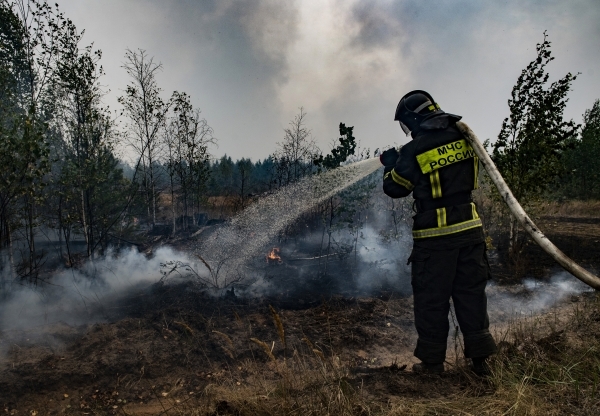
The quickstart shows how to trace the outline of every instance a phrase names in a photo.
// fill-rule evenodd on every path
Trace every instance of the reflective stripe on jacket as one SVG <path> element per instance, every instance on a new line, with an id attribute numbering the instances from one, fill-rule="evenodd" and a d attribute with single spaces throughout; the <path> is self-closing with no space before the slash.
<path id="1" fill-rule="evenodd" d="M 461 118 L 448 114 L 442 114 L 422 122 L 419 130 L 412 133 L 413 140 L 401 148 L 399 159 L 394 167 L 386 167 L 384 171 L 383 191 L 392 198 L 406 197 L 412 192 L 418 207 L 425 207 L 414 216 L 413 239 L 422 239 L 456 234 L 482 226 L 475 204 L 470 201 L 470 192 L 478 187 L 478 179 L 479 161 L 472 148 L 454 125 Z"/>

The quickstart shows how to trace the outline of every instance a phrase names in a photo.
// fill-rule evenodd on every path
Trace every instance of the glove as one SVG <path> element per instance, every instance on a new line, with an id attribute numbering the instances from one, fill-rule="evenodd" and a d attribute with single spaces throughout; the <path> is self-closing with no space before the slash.
<path id="1" fill-rule="evenodd" d="M 380 161 L 384 166 L 389 167 L 393 167 L 396 163 L 399 157 L 400 156 L 398 151 L 394 148 L 390 148 L 382 153 L 379 158 L 380 158 Z"/>

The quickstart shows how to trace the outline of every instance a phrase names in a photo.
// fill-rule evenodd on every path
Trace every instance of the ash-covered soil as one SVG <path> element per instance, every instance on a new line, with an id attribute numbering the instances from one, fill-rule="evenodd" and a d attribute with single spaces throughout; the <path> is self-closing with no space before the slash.
<path id="1" fill-rule="evenodd" d="M 58 325 L 45 329 L 40 339 L 28 341 L 28 333 L 11 332 L 3 335 L 2 345 L 5 349 L 0 376 L 0 399 L 4 409 L 17 409 L 20 413 L 31 410 L 50 412 L 54 410 L 116 410 L 128 403 L 146 404 L 165 397 L 175 400 L 190 400 L 191 393 L 201 392 L 209 384 L 224 377 L 231 377 L 243 381 L 248 375 L 245 362 L 266 363 L 270 359 L 250 338 L 255 338 L 266 343 L 277 357 L 287 354 L 307 340 L 326 355 L 337 354 L 342 362 L 366 369 L 389 365 L 396 358 L 400 364 L 411 359 L 405 356 L 413 341 L 410 299 L 389 298 L 351 299 L 336 298 L 322 299 L 317 306 L 306 307 L 299 304 L 294 309 L 278 310 L 284 327 L 288 351 L 284 350 L 274 323 L 268 300 L 246 301 L 235 299 L 216 299 L 195 291 L 191 285 L 180 284 L 154 287 L 127 300 L 127 317 L 113 322 L 75 328 Z"/>
<path id="2" fill-rule="evenodd" d="M 304 299 L 242 299 L 232 295 L 216 298 L 199 291 L 192 284 L 180 283 L 153 286 L 138 290 L 106 306 L 106 322 L 79 327 L 58 324 L 0 334 L 0 411 L 9 414 L 172 414 L 216 400 L 215 414 L 235 414 L 226 401 L 222 401 L 214 391 L 215 386 L 226 385 L 233 389 L 260 390 L 263 382 L 278 371 L 278 363 L 297 354 L 321 354 L 349 371 L 344 381 L 374 400 L 382 403 L 397 400 L 449 397 L 458 394 L 469 385 L 472 391 L 473 378 L 461 368 L 460 340 L 454 338 L 452 329 L 449 339 L 448 372 L 442 376 L 420 376 L 408 371 L 415 360 L 412 353 L 416 336 L 413 326 L 411 298 L 388 292 L 370 298 L 329 296 L 320 298 L 314 294 Z M 589 229 L 598 225 L 553 218 L 543 228 L 558 246 L 583 264 L 599 268 L 598 235 Z M 510 298 L 490 294 L 490 314 L 495 334 L 502 335 L 505 323 L 514 318 L 504 305 L 493 305 L 494 299 L 504 303 Z M 531 269 L 552 273 L 557 268 L 535 247 L 527 244 L 522 253 L 536 265 Z M 270 305 L 274 307 L 283 326 L 286 343 L 284 348 Z M 580 296 L 574 294 L 564 299 L 560 307 L 568 309 Z M 504 289 L 517 297 L 522 288 L 515 286 L 515 290 Z M 486 382 L 481 382 L 481 395 L 487 394 Z M 494 270 L 505 270 L 505 265 L 495 263 Z M 271 394 L 265 390 L 265 401 Z"/>

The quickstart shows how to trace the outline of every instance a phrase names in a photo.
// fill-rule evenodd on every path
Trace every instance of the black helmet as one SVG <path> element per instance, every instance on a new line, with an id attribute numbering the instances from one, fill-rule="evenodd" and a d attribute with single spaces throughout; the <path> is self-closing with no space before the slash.
<path id="1" fill-rule="evenodd" d="M 394 120 L 399 121 L 403 130 L 407 135 L 412 131 L 418 128 L 422 121 L 428 116 L 435 113 L 443 113 L 439 105 L 438 105 L 430 94 L 422 90 L 414 90 L 403 96 L 397 106 Z"/>

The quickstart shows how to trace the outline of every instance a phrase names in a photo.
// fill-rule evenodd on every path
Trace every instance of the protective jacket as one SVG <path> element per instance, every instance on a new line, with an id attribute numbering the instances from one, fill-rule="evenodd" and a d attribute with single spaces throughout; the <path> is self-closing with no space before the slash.
<path id="1" fill-rule="evenodd" d="M 427 116 L 412 133 L 413 140 L 401 148 L 396 165 L 385 167 L 383 190 L 391 198 L 405 197 L 413 193 L 417 212 L 414 217 L 413 228 L 414 247 L 408 261 L 412 264 L 412 283 L 414 298 L 415 326 L 419 335 L 414 355 L 425 363 L 440 364 L 445 360 L 449 328 L 448 315 L 450 308 L 449 299 L 452 298 L 458 322 L 463 335 L 465 358 L 484 358 L 496 352 L 496 344 L 490 333 L 485 289 L 489 274 L 489 265 L 486 258 L 482 224 L 475 205 L 471 199 L 471 192 L 478 187 L 478 159 L 473 150 L 456 126 L 459 116 L 443 113 Z"/>
<path id="2" fill-rule="evenodd" d="M 456 127 L 456 122 L 462 117 L 444 113 L 435 115 L 423 121 L 418 129 L 411 132 L 413 140 L 401 148 L 399 157 L 395 166 L 389 166 L 384 169 L 383 191 L 392 198 L 406 197 L 412 192 L 414 196 L 417 213 L 413 218 L 413 237 L 415 242 L 445 239 L 464 240 L 470 244 L 483 240 L 482 225 L 475 205 L 471 199 L 471 191 L 478 187 L 478 174 L 479 160 L 472 148 Z"/>

